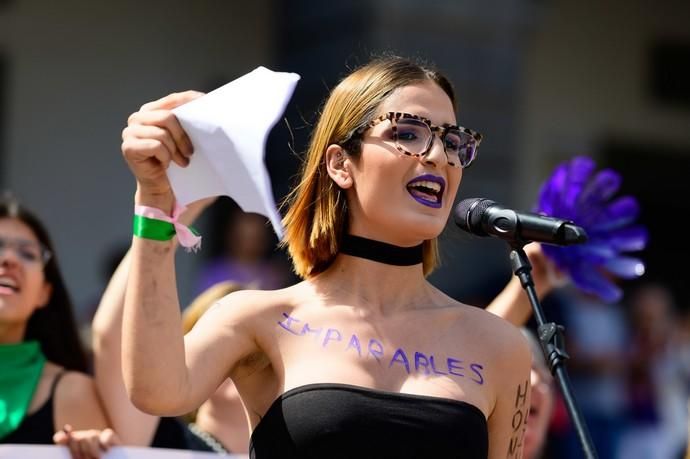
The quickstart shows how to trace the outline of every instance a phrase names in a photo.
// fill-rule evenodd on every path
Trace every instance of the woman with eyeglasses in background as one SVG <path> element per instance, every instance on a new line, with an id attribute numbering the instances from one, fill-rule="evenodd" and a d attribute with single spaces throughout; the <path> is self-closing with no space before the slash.
<path id="1" fill-rule="evenodd" d="M 87 375 L 88 361 L 77 332 L 71 301 L 59 269 L 56 255 L 45 227 L 36 217 L 14 199 L 5 197 L 0 202 L 0 444 L 52 444 L 56 431 L 75 429 L 86 431 L 93 429 L 101 430 L 101 438 L 106 439 L 111 433 L 92 378 Z M 89 443 L 79 441 L 73 453 L 76 457 L 91 458 Z"/>
<path id="2" fill-rule="evenodd" d="M 182 414 L 200 405 L 228 376 L 233 380 L 245 405 L 252 430 L 250 456 L 255 459 L 317 457 L 344 458 L 520 458 L 529 402 L 530 347 L 517 328 L 482 309 L 461 304 L 431 285 L 425 278 L 437 265 L 437 238 L 447 222 L 463 172 L 474 158 L 481 136 L 457 125 L 455 99 L 451 84 L 442 74 L 402 58 L 377 59 L 350 74 L 335 87 L 325 104 L 305 158 L 301 180 L 289 198 L 285 239 L 295 270 L 305 281 L 281 290 L 233 292 L 206 313 L 186 336 L 181 333 L 179 300 L 176 291 L 173 241 L 156 239 L 153 223 L 139 219 L 132 245 L 132 262 L 125 303 L 123 345 L 124 378 L 130 398 L 141 410 L 158 415 Z M 137 181 L 135 204 L 147 207 L 151 215 L 172 213 L 176 203 L 165 172 L 171 161 L 186 167 L 193 154 L 191 143 L 170 110 L 201 95 L 194 92 L 173 94 L 143 106 L 129 121 L 123 135 L 122 152 Z"/>

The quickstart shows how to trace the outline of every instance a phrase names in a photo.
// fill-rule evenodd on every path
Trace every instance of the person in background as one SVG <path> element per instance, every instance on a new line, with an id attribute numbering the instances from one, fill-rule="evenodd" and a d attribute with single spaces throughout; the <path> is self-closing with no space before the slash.
<path id="1" fill-rule="evenodd" d="M 11 197 L 3 197 L 0 201 L 0 407 L 0 444 L 51 444 L 55 441 L 68 445 L 74 457 L 83 458 L 96 457 L 100 442 L 110 442 L 109 422 L 102 406 L 93 380 L 88 374 L 88 362 L 77 331 L 70 297 L 60 271 L 56 253 L 45 227 L 36 216 Z M 82 436 L 69 434 L 73 430 L 100 432 L 89 441 L 76 441 Z"/>
<path id="2" fill-rule="evenodd" d="M 197 291 L 201 292 L 220 282 L 230 281 L 260 289 L 267 290 L 285 287 L 292 279 L 289 267 L 277 255 L 274 250 L 277 242 L 268 225 L 266 218 L 258 214 L 244 212 L 236 208 L 223 218 L 223 227 L 220 233 L 222 241 L 222 251 L 220 255 L 203 264 L 199 274 Z"/>
<path id="3" fill-rule="evenodd" d="M 651 457 L 658 459 L 679 459 L 687 448 L 687 428 L 688 420 L 687 403 L 690 385 L 689 368 L 684 358 L 688 350 L 687 343 L 683 343 L 678 311 L 670 288 L 663 283 L 647 281 L 638 285 L 630 292 L 625 302 L 631 326 L 631 344 L 627 380 L 628 408 L 625 429 L 621 439 L 619 458 L 640 459 Z"/>

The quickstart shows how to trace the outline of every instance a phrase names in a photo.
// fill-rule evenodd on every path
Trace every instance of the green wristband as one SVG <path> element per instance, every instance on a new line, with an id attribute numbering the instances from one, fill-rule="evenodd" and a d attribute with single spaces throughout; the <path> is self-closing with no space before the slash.
<path id="1" fill-rule="evenodd" d="M 133 220 L 133 234 L 138 237 L 146 239 L 161 241 L 166 241 L 171 240 L 176 233 L 174 225 L 171 223 L 138 215 L 135 214 Z"/>

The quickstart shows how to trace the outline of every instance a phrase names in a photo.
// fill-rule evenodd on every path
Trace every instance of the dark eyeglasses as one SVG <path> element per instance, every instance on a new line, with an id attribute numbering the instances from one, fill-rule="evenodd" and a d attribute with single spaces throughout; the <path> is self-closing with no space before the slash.
<path id="1" fill-rule="evenodd" d="M 361 135 L 367 130 L 386 120 L 390 121 L 396 148 L 405 155 L 416 157 L 423 157 L 429 152 L 433 142 L 434 132 L 441 141 L 445 151 L 449 166 L 466 168 L 473 162 L 477 154 L 477 149 L 482 139 L 482 134 L 464 127 L 447 124 L 439 126 L 432 124 L 429 119 L 413 114 L 398 112 L 389 112 L 373 120 L 365 126 L 357 130 L 356 134 Z"/>
<path id="2" fill-rule="evenodd" d="M 0 256 L 4 255 L 6 251 L 12 249 L 22 264 L 28 267 L 39 267 L 43 268 L 48 262 L 52 256 L 52 253 L 42 245 L 36 242 L 22 239 L 12 239 L 0 237 Z"/>

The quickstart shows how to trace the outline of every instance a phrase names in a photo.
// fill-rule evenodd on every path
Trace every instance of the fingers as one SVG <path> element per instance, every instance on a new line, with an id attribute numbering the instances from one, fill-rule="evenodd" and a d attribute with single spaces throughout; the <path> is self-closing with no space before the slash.
<path id="1" fill-rule="evenodd" d="M 80 440 L 80 447 L 83 459 L 96 459 L 100 457 L 102 452 L 99 438 L 98 431 L 87 431 L 91 435 L 86 436 Z"/>
<path id="2" fill-rule="evenodd" d="M 189 164 L 189 159 L 193 152 L 192 143 L 172 112 L 163 110 L 137 112 L 130 116 L 127 127 L 122 131 L 123 142 L 133 139 L 154 140 L 166 149 L 154 150 L 148 154 L 157 153 L 156 158 L 164 157 L 170 160 L 183 167 Z"/>
<path id="3" fill-rule="evenodd" d="M 102 431 L 99 436 L 100 445 L 101 449 L 106 450 L 113 446 L 117 446 L 122 444 L 121 440 L 120 440 L 118 435 L 111 429 L 107 428 Z"/>
<path id="4" fill-rule="evenodd" d="M 170 184 L 166 172 L 171 162 L 183 167 L 188 166 L 193 152 L 192 143 L 172 111 L 176 107 L 199 97 L 204 94 L 196 91 L 188 91 L 171 94 L 160 99 L 143 105 L 140 110 L 134 113 L 129 117 L 127 126 L 122 132 L 122 152 L 138 183 L 138 190 L 157 196 L 171 196 Z"/>
<path id="5" fill-rule="evenodd" d="M 53 435 L 53 442 L 57 445 L 59 445 L 66 446 L 69 440 L 69 436 L 68 435 L 65 431 L 62 430 L 57 432 Z"/>
<path id="6" fill-rule="evenodd" d="M 54 435 L 54 441 L 56 436 L 63 441 L 61 444 L 68 447 L 70 454 L 73 459 L 82 459 L 81 451 L 79 443 L 73 436 L 73 430 L 70 424 L 66 424 L 63 428 L 63 430 L 59 432 Z"/>
<path id="7" fill-rule="evenodd" d="M 204 95 L 204 93 L 191 90 L 170 94 L 154 101 L 143 104 L 139 111 L 158 110 L 163 109 L 170 110 L 174 108 Z"/>
<path id="8" fill-rule="evenodd" d="M 73 431 L 70 425 L 65 425 L 62 431 L 55 433 L 53 437 L 54 442 L 59 445 L 67 446 L 73 459 L 95 459 L 100 458 L 103 452 L 108 450 L 112 446 L 121 444 L 119 437 L 111 429 L 95 430 Z"/>

